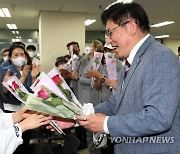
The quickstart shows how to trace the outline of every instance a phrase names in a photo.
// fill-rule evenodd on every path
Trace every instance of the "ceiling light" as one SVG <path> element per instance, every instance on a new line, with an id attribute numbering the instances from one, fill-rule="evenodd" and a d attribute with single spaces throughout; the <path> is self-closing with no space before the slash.
<path id="1" fill-rule="evenodd" d="M 87 26 L 95 22 L 97 20 L 93 19 L 87 19 L 85 22 L 86 27 Z"/>
<path id="2" fill-rule="evenodd" d="M 28 43 L 29 41 L 31 44 L 32 40 L 33 39 L 28 39 Z"/>
<path id="3" fill-rule="evenodd" d="M 19 39 L 12 39 L 12 42 L 18 42 L 22 40 Z"/>
<path id="4" fill-rule="evenodd" d="M 0 10 L 0 17 L 5 17 L 5 15 L 2 10 L 1 8 Z"/>
<path id="5" fill-rule="evenodd" d="M 9 8 L 0 8 L 0 17 L 11 17 L 11 15 L 8 9 Z"/>
<path id="6" fill-rule="evenodd" d="M 9 29 L 17 29 L 17 28 L 16 24 L 6 24 Z"/>
<path id="7" fill-rule="evenodd" d="M 16 42 L 16 39 L 12 39 L 12 42 Z"/>
<path id="8" fill-rule="evenodd" d="M 171 24 L 176 23 L 173 21 L 167 21 L 163 22 L 151 25 L 151 27 L 159 27 Z"/>
<path id="9" fill-rule="evenodd" d="M 19 31 L 12 31 L 13 34 L 19 34 Z"/>
<path id="10" fill-rule="evenodd" d="M 155 36 L 155 38 L 165 38 L 171 36 L 169 35 L 162 35 L 158 36 Z"/>
<path id="11" fill-rule="evenodd" d="M 9 8 L 2 8 L 2 10 L 4 13 L 6 17 L 11 17 L 11 15 L 8 9 Z"/>

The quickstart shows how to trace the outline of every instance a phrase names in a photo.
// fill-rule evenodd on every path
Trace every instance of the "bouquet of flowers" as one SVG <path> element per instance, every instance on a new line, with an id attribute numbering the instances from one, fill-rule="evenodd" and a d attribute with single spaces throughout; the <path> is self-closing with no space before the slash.
<path id="1" fill-rule="evenodd" d="M 74 115 L 82 115 L 82 111 L 78 108 L 71 104 L 67 101 L 58 96 L 57 94 L 53 92 L 48 88 L 44 86 L 39 86 L 36 90 L 34 94 L 29 94 L 28 97 L 27 101 L 26 106 L 27 109 L 31 110 L 48 114 L 55 116 L 72 119 L 74 118 Z"/>
<path id="2" fill-rule="evenodd" d="M 39 77 L 35 82 L 31 88 L 33 89 L 35 93 L 28 96 L 26 106 L 28 109 L 37 111 L 38 110 L 41 112 L 48 114 L 54 115 L 65 118 L 73 118 L 77 115 L 83 115 L 83 110 L 82 106 L 73 93 L 60 74 L 55 67 L 46 75 L 45 73 L 41 73 Z M 39 94 L 43 94 L 44 95 L 39 95 Z M 36 102 L 40 102 L 39 104 Z M 39 106 L 43 105 L 43 107 Z M 43 97 L 38 97 L 41 96 Z M 42 98 L 44 97 L 45 99 Z"/>
<path id="3" fill-rule="evenodd" d="M 25 104 L 25 108 L 31 110 L 44 113 L 47 114 L 64 118 L 73 119 L 74 119 L 76 115 L 82 115 L 80 116 L 88 115 L 94 112 L 93 104 L 89 103 L 82 106 L 60 74 L 56 69 L 57 68 L 53 68 L 46 76 L 46 74 L 42 72 L 40 75 L 31 87 L 31 88 L 34 92 L 33 94 L 28 92 L 28 91 L 23 85 L 17 77 L 13 76 L 6 82 L 3 82 L 3 85 L 18 99 Z M 50 123 L 60 134 L 64 134 L 64 133 L 52 119 Z"/>
<path id="4" fill-rule="evenodd" d="M 25 104 L 29 93 L 28 91 L 16 76 L 11 76 L 9 80 L 6 82 L 4 81 L 2 82 L 3 86 L 7 88 L 18 100 Z"/>
<path id="5" fill-rule="evenodd" d="M 94 57 L 93 68 L 92 69 L 94 70 L 98 70 L 101 64 L 101 60 L 102 60 L 103 53 L 98 52 L 94 52 Z M 96 79 L 92 77 L 91 84 L 92 89 L 94 86 L 94 80 Z"/>

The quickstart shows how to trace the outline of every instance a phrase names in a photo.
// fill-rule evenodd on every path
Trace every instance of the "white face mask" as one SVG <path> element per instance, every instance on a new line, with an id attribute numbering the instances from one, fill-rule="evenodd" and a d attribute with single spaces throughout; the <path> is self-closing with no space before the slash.
<path id="1" fill-rule="evenodd" d="M 115 54 L 113 53 L 108 52 L 104 53 L 105 58 L 115 58 Z"/>
<path id="2" fill-rule="evenodd" d="M 19 57 L 15 59 L 12 59 L 13 64 L 17 66 L 22 66 L 26 64 L 27 62 L 27 60 L 23 57 Z"/>
<path id="3" fill-rule="evenodd" d="M 28 52 L 29 55 L 32 59 L 35 55 L 35 53 L 33 52 Z"/>
<path id="4" fill-rule="evenodd" d="M 84 52 L 87 56 L 89 54 L 92 48 L 88 46 L 86 47 L 85 48 Z"/>
<path id="5" fill-rule="evenodd" d="M 4 57 L 3 58 L 4 62 L 5 61 L 9 60 L 9 58 L 10 57 L 6 56 Z"/>
<path id="6" fill-rule="evenodd" d="M 57 67 L 60 69 L 66 69 L 65 64 L 62 64 Z"/>

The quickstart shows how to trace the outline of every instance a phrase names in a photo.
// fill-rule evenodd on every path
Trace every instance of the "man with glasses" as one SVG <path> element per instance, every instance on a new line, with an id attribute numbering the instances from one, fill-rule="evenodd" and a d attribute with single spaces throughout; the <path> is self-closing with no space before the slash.
<path id="1" fill-rule="evenodd" d="M 155 40 L 149 33 L 150 30 L 148 17 L 144 9 L 138 3 L 116 3 L 105 9 L 101 17 L 102 21 L 106 26 L 107 43 L 109 43 L 114 47 L 116 47 L 116 51 L 119 58 L 125 58 L 128 65 L 121 72 L 119 80 L 119 84 L 115 94 L 111 98 L 95 107 L 96 114 L 89 115 L 85 120 L 79 116 L 77 118 L 80 124 L 92 132 L 98 132 L 108 134 L 111 136 L 112 141 L 114 141 L 116 154 L 150 154 L 154 153 L 159 154 L 180 154 L 180 148 L 180 97 L 179 93 L 180 89 L 180 82 L 179 78 L 180 74 L 180 69 L 178 60 L 175 54 L 169 49 L 157 42 Z M 126 76 L 124 75 L 126 71 Z"/>

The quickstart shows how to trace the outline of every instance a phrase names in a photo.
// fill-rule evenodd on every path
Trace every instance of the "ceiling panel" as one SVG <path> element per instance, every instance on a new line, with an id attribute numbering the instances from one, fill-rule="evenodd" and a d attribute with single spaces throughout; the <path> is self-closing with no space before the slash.
<path id="1" fill-rule="evenodd" d="M 86 18 L 94 18 L 98 21 L 91 25 L 86 27 L 86 30 L 105 30 L 104 26 L 101 24 L 100 17 L 101 13 L 106 6 L 111 3 L 116 0 L 0 0 L 0 7 L 9 7 L 12 17 L 7 19 L 5 18 L 0 18 L 0 29 L 7 29 L 6 23 L 16 23 L 19 29 L 33 29 L 38 30 L 38 20 L 40 10 L 47 11 L 52 11 L 75 12 L 84 12 Z M 180 4 L 180 0 L 134 0 L 134 2 L 137 2 L 143 6 L 147 12 L 151 23 L 155 23 L 166 20 L 173 20 L 177 23 L 161 28 L 152 28 L 151 31 L 153 35 L 169 34 L 173 37 L 180 37 L 180 23 L 179 18 L 180 14 L 179 9 Z"/>

